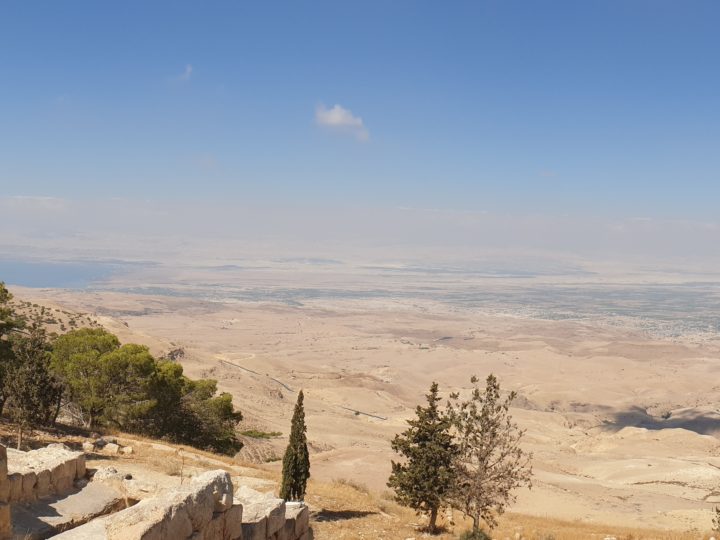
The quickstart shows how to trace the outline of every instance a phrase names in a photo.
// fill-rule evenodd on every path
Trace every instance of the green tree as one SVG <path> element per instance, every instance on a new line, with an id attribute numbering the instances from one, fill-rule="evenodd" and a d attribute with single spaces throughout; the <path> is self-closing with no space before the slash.
<path id="1" fill-rule="evenodd" d="M 210 379 L 194 380 L 184 377 L 180 402 L 177 411 L 177 420 L 175 424 L 170 426 L 166 433 L 174 441 L 217 452 L 232 455 L 240 450 L 243 446 L 237 435 L 236 429 L 238 422 L 242 420 L 242 414 L 234 409 L 231 395 L 227 393 L 221 393 L 217 396 L 217 381 Z M 158 414 L 163 410 L 159 409 Z"/>
<path id="2" fill-rule="evenodd" d="M 56 340 L 53 352 L 53 367 L 62 381 L 65 389 L 64 403 L 80 410 L 83 423 L 89 427 L 107 425 L 208 450 L 232 455 L 243 447 L 236 433 L 236 427 L 242 416 L 239 411 L 234 411 L 230 394 L 218 394 L 216 380 L 192 380 L 185 376 L 181 364 L 168 360 L 156 360 L 145 346 L 133 344 L 121 345 L 115 336 L 101 329 L 81 329 L 67 333 Z"/>
<path id="3" fill-rule="evenodd" d="M 480 537 L 480 521 L 484 520 L 491 529 L 497 525 L 496 516 L 501 515 L 509 504 L 515 501 L 514 491 L 521 486 L 531 486 L 531 455 L 521 449 L 520 442 L 524 433 L 512 420 L 508 410 L 516 395 L 514 391 L 501 400 L 500 386 L 496 377 L 491 374 L 487 377 L 484 392 L 478 386 L 478 380 L 474 375 L 471 379 L 473 389 L 469 399 L 461 400 L 459 394 L 452 394 L 448 407 L 448 412 L 454 427 L 458 445 L 458 455 L 454 465 L 456 480 L 449 498 L 451 505 L 473 520 L 473 536 Z"/>
<path id="4" fill-rule="evenodd" d="M 155 405 L 155 401 L 149 391 L 153 379 L 156 375 L 156 362 L 146 346 L 134 344 L 125 344 L 119 348 L 100 356 L 100 380 L 96 387 L 104 398 L 100 417 L 103 423 L 126 431 L 136 431 L 138 427 L 143 425 L 144 420 Z"/>
<path id="5" fill-rule="evenodd" d="M 307 446 L 303 391 L 301 390 L 298 396 L 292 419 L 289 443 L 283 458 L 282 482 L 280 490 L 280 497 L 288 501 L 303 501 L 305 495 L 307 482 L 310 477 L 310 467 L 309 454 Z"/>
<path id="6" fill-rule="evenodd" d="M 4 387 L 8 402 L 8 414 L 18 427 L 18 450 L 22 444 L 23 432 L 30 428 L 41 425 L 48 425 L 51 421 L 56 400 L 60 390 L 60 385 L 55 379 L 50 370 L 50 347 L 45 332 L 39 324 L 35 323 L 30 328 L 27 335 L 17 336 L 13 339 L 12 346 L 14 361 L 8 372 Z"/>
<path id="7" fill-rule="evenodd" d="M 391 444 L 393 450 L 405 458 L 403 462 L 392 462 L 392 471 L 387 485 L 394 490 L 397 502 L 414 509 L 419 513 L 427 513 L 429 517 L 428 531 L 432 533 L 436 532 L 436 521 L 439 509 L 444 505 L 447 494 L 451 491 L 455 478 L 455 472 L 453 466 L 458 450 L 451 433 L 451 423 L 449 417 L 439 409 L 438 383 L 433 382 L 427 395 L 427 407 L 416 407 L 416 418 L 407 421 L 409 427 L 403 433 L 396 435 Z"/>
<path id="8" fill-rule="evenodd" d="M 109 380 L 104 361 L 104 356 L 121 348 L 117 337 L 102 329 L 79 329 L 60 336 L 55 342 L 53 349 L 52 366 L 64 386 L 66 400 L 77 405 L 82 413 L 85 427 L 95 428 L 113 396 L 109 393 L 114 381 Z"/>
<path id="9" fill-rule="evenodd" d="M 3 282 L 0 282 L 0 413 L 2 413 L 7 397 L 5 390 L 5 382 L 7 378 L 8 371 L 11 370 L 15 363 L 15 356 L 12 345 L 12 338 L 25 327 L 22 317 L 18 316 L 12 304 L 12 294 L 8 291 Z"/>

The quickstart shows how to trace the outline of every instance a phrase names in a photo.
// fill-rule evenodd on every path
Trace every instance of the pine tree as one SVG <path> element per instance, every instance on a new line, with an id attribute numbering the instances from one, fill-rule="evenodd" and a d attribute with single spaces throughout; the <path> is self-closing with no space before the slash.
<path id="1" fill-rule="evenodd" d="M 409 427 L 403 433 L 396 435 L 391 444 L 393 450 L 401 455 L 406 459 L 401 463 L 392 462 L 392 472 L 387 486 L 394 489 L 397 502 L 423 513 L 429 514 L 428 532 L 435 533 L 437 515 L 453 485 L 455 475 L 453 465 L 458 450 L 450 431 L 451 425 L 449 418 L 438 409 L 438 384 L 433 382 L 427 395 L 427 407 L 417 406 L 415 419 L 408 420 Z"/>
<path id="2" fill-rule="evenodd" d="M 12 303 L 12 294 L 8 291 L 3 282 L 0 281 L 0 413 L 2 412 L 7 396 L 5 392 L 5 382 L 7 378 L 9 370 L 15 365 L 15 355 L 12 348 L 12 339 L 23 331 L 24 323 L 23 319 L 17 314 Z"/>
<path id="3" fill-rule="evenodd" d="M 455 466 L 457 476 L 450 498 L 451 505 L 473 520 L 472 538 L 481 538 L 480 521 L 485 521 L 491 529 L 497 524 L 497 516 L 503 513 L 506 507 L 515 500 L 514 490 L 523 486 L 530 487 L 532 474 L 531 461 L 532 455 L 522 450 L 519 444 L 524 433 L 512 420 L 508 410 L 517 393 L 511 392 L 502 400 L 498 379 L 492 373 L 487 377 L 484 392 L 478 387 L 478 378 L 472 377 L 473 390 L 469 399 L 461 401 L 458 394 L 451 395 L 448 410 L 459 444 L 459 454 Z"/>
<path id="4" fill-rule="evenodd" d="M 304 405 L 304 396 L 301 389 L 296 403 L 292 420 L 289 443 L 283 458 L 283 470 L 282 483 L 280 491 L 280 497 L 288 501 L 300 501 L 304 500 L 308 478 L 310 477 L 310 464 L 307 444 Z"/>
<path id="5" fill-rule="evenodd" d="M 14 338 L 12 350 L 15 356 L 15 364 L 10 368 L 4 387 L 8 400 L 10 418 L 18 425 L 18 449 L 21 447 L 24 430 L 40 425 L 47 425 L 51 423 L 54 409 L 61 387 L 50 371 L 50 346 L 44 331 L 37 322 L 29 330 L 28 335 Z"/>

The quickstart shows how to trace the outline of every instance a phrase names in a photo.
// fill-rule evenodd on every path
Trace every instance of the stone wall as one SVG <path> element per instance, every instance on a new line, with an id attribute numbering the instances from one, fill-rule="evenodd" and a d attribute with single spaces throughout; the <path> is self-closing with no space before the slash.
<path id="1" fill-rule="evenodd" d="M 308 508 L 302 503 L 286 502 L 271 495 L 258 492 L 245 486 L 241 486 L 236 493 L 236 501 L 244 506 L 243 527 L 243 540 L 309 540 L 309 515 Z"/>
<path id="2" fill-rule="evenodd" d="M 62 540 L 311 540 L 308 508 L 302 503 L 287 503 L 268 494 L 263 494 L 243 486 L 235 493 L 230 475 L 222 470 L 204 472 L 186 482 L 183 486 L 141 501 L 137 504 L 114 514 L 102 517 L 53 537 Z M 85 477 L 85 455 L 80 452 L 73 452 L 63 445 L 58 444 L 27 452 L 8 450 L 0 444 L 0 540 L 9 539 L 12 534 L 10 503 L 27 503 L 51 495 L 62 495 L 72 490 L 76 480 Z"/>
<path id="3" fill-rule="evenodd" d="M 9 501 L 8 463 L 6 450 L 5 446 L 0 445 L 0 539 L 5 539 L 11 537 L 11 515 Z"/>
<path id="4" fill-rule="evenodd" d="M 280 499 L 242 488 L 234 495 L 231 477 L 226 471 L 218 470 L 204 473 L 191 479 L 186 485 L 153 498 L 146 499 L 123 511 L 98 519 L 54 537 L 60 540 L 295 540 L 310 540 L 308 507 L 301 503 L 286 503 Z"/>
<path id="5" fill-rule="evenodd" d="M 12 534 L 10 503 L 27 503 L 51 495 L 63 495 L 73 490 L 75 481 L 85 476 L 85 455 L 81 452 L 74 452 L 61 444 L 53 444 L 46 447 L 28 452 L 13 451 L 0 444 L 0 539 L 10 538 Z"/>
<path id="6" fill-rule="evenodd" d="M 25 452 L 10 449 L 6 451 L 9 458 L 7 465 L 8 502 L 12 503 L 23 502 L 31 502 L 50 495 L 61 495 L 66 494 L 73 490 L 75 481 L 85 477 L 85 455 L 81 452 L 72 451 L 62 444 L 52 444 L 42 448 Z"/>

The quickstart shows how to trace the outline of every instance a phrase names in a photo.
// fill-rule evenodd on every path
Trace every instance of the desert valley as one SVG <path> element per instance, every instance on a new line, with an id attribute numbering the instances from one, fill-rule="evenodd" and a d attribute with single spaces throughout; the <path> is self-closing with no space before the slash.
<path id="1" fill-rule="evenodd" d="M 710 529 L 713 507 L 720 502 L 720 383 L 720 336 L 704 323 L 715 315 L 709 310 L 678 316 L 674 311 L 693 304 L 681 302 L 684 283 L 676 277 L 654 285 L 580 279 L 570 292 L 559 290 L 556 278 L 462 277 L 451 290 L 435 272 L 401 276 L 390 285 L 365 271 L 351 279 L 349 274 L 293 263 L 293 271 L 222 271 L 223 281 L 209 293 L 194 268 L 183 280 L 158 282 L 148 290 L 134 291 L 132 274 L 110 278 L 85 289 L 11 289 L 21 299 L 86 314 L 125 341 L 146 344 L 158 357 L 172 351 L 192 378 L 215 378 L 245 416 L 240 431 L 256 430 L 277 435 L 266 439 L 243 438 L 242 460 L 278 468 L 297 391 L 304 389 L 313 479 L 325 481 L 348 480 L 383 493 L 394 457 L 388 441 L 401 430 L 433 380 L 439 382 L 442 396 L 468 387 L 470 375 L 497 374 L 504 389 L 519 393 L 512 415 L 527 432 L 523 446 L 533 453 L 534 486 L 521 492 L 512 512 L 562 520 L 684 531 Z M 418 292 L 432 289 L 457 299 L 462 291 L 486 300 L 479 308 Z M 597 302 L 596 314 L 570 309 L 572 297 L 587 293 Z M 689 286 L 711 305 L 718 285 Z M 648 313 L 642 300 L 651 293 L 657 312 Z M 663 306 L 657 299 L 664 290 L 675 306 Z M 543 291 L 553 302 L 534 299 L 529 291 Z M 534 311 L 523 310 L 518 304 L 533 305 Z M 142 284 L 158 280 L 144 275 Z M 292 286 L 296 278 L 306 286 Z"/>

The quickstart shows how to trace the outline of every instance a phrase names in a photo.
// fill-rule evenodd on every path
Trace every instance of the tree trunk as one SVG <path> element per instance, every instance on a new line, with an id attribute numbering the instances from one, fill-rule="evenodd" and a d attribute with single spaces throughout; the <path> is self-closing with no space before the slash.
<path id="1" fill-rule="evenodd" d="M 57 423 L 57 419 L 59 415 L 61 409 L 62 401 L 62 393 L 60 393 L 57 400 L 55 409 L 52 418 L 52 426 L 55 427 Z"/>
<path id="2" fill-rule="evenodd" d="M 435 533 L 436 529 L 436 523 L 438 512 L 438 508 L 436 507 L 431 508 L 428 530 L 431 533 Z"/>
<path id="3" fill-rule="evenodd" d="M 480 529 L 479 516 L 472 515 L 473 523 L 473 532 L 475 533 L 479 532 Z"/>
<path id="4" fill-rule="evenodd" d="M 21 448 L 23 437 L 23 426 L 19 424 L 18 429 L 17 446 L 17 450 L 20 450 Z"/>

